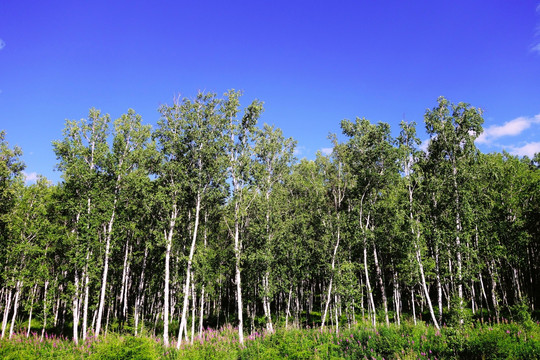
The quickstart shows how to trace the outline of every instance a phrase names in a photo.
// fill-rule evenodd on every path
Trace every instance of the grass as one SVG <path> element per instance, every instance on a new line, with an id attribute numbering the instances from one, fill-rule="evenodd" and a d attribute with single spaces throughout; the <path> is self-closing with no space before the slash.
<path id="1" fill-rule="evenodd" d="M 36 333 L 27 338 L 25 332 L 16 334 L 10 339 L 0 339 L 0 359 L 211 359 L 409 359 L 540 359 L 540 325 L 529 320 L 521 323 L 504 320 L 500 325 L 476 322 L 459 328 L 445 326 L 440 330 L 420 322 L 416 325 L 406 322 L 400 326 L 380 326 L 376 331 L 367 324 L 359 324 L 350 329 L 342 329 L 338 335 L 334 329 L 279 329 L 273 334 L 255 332 L 246 336 L 244 346 L 239 345 L 237 331 L 229 325 L 218 330 L 208 329 L 194 339 L 193 344 L 183 343 L 177 351 L 174 340 L 169 349 L 164 347 L 160 338 L 149 336 L 134 337 L 129 335 L 111 334 L 97 339 L 92 337 L 76 345 L 69 339 L 53 335 L 42 338 Z"/>

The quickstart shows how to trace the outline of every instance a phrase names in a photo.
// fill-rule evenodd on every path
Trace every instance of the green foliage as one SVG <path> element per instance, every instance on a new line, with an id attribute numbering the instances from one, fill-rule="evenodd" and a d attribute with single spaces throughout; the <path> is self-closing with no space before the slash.
<path id="1" fill-rule="evenodd" d="M 48 335 L 42 340 L 36 333 L 27 338 L 22 334 L 17 334 L 12 340 L 4 339 L 0 340 L 0 359 L 78 359 L 82 358 L 99 359 L 286 359 L 361 359 L 366 357 L 370 359 L 416 359 L 420 358 L 441 359 L 540 359 L 540 325 L 534 324 L 529 330 L 517 323 L 506 323 L 499 325 L 468 326 L 459 328 L 443 327 L 440 331 L 421 322 L 416 326 L 406 321 L 401 327 L 392 325 L 374 330 L 367 324 L 361 324 L 349 330 L 343 330 L 338 334 L 332 329 L 297 329 L 289 330 L 279 329 L 273 334 L 255 332 L 246 337 L 245 345 L 241 346 L 238 341 L 238 334 L 234 328 L 227 326 L 218 331 L 209 329 L 195 338 L 193 344 L 182 344 L 179 350 L 163 347 L 160 339 L 151 336 L 137 337 L 112 334 L 98 340 L 91 338 L 77 346 L 68 339 Z"/>
<path id="2" fill-rule="evenodd" d="M 470 325 L 472 321 L 472 310 L 469 308 L 465 308 L 462 304 L 462 300 L 456 296 L 452 298 L 450 310 L 448 314 L 448 320 L 447 325 L 454 327 L 461 327 Z"/>
<path id="3" fill-rule="evenodd" d="M 148 338 L 141 338 L 129 336 L 125 337 L 113 335 L 107 337 L 105 341 L 99 342 L 92 344 L 89 359 L 104 360 L 126 360 L 130 359 L 151 360 L 161 358 L 162 349 L 155 340 Z"/>

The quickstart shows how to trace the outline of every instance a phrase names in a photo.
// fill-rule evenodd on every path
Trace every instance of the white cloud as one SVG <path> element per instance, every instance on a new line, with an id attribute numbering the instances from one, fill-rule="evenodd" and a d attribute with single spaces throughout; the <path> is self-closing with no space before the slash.
<path id="1" fill-rule="evenodd" d="M 531 159 L 535 154 L 540 152 L 540 142 L 530 142 L 532 143 L 528 143 L 521 147 L 511 147 L 509 152 L 514 155 L 523 156 L 527 156 Z"/>
<path id="2" fill-rule="evenodd" d="M 537 44 L 531 47 L 531 52 L 535 52 L 539 54 L 540 56 L 540 43 Z"/>
<path id="3" fill-rule="evenodd" d="M 295 148 L 293 152 L 293 155 L 296 156 L 302 155 L 304 150 L 305 150 L 305 147 L 303 146 L 299 146 L 295 147 Z"/>
<path id="4" fill-rule="evenodd" d="M 322 154 L 327 156 L 331 154 L 333 150 L 333 148 L 321 148 L 320 150 Z"/>
<path id="5" fill-rule="evenodd" d="M 477 143 L 486 144 L 501 137 L 506 136 L 513 136 L 521 134 L 525 130 L 531 127 L 531 125 L 540 123 L 540 114 L 533 117 L 519 117 L 507 122 L 500 126 L 496 125 L 493 125 L 485 129 L 484 131 L 476 140 Z"/>
<path id="6" fill-rule="evenodd" d="M 425 141 L 424 139 L 420 145 L 420 149 L 425 152 L 427 152 L 428 147 L 431 139 L 426 139 Z"/>
<path id="7" fill-rule="evenodd" d="M 27 173 L 23 171 L 23 175 L 25 176 L 25 182 L 28 183 L 34 183 L 36 182 L 38 178 L 38 174 L 35 172 Z"/>

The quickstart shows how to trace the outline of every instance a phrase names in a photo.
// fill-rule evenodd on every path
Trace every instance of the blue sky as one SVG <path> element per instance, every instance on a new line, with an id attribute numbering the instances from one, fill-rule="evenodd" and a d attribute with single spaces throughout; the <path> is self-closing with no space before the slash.
<path id="1" fill-rule="evenodd" d="M 141 115 L 146 123 L 155 124 L 159 117 L 157 110 L 160 104 L 171 103 L 174 95 L 192 97 L 200 90 L 222 93 L 231 88 L 244 90 L 243 105 L 257 98 L 265 102 L 265 111 L 260 121 L 276 125 L 298 141 L 298 156 L 312 158 L 316 151 L 330 147 L 328 132 L 339 132 L 339 121 L 345 118 L 365 117 L 374 122 L 387 121 L 397 135 L 400 120 L 416 121 L 423 140 L 423 113 L 434 106 L 440 94 L 455 102 L 464 101 L 484 110 L 486 132 L 476 143 L 485 152 L 506 150 L 519 155 L 540 151 L 540 0 L 446 1 L 204 1 L 3 1 L 0 8 L 0 129 L 6 130 L 9 144 L 22 146 L 29 181 L 39 172 L 54 181 L 60 181 L 60 173 L 53 171 L 56 161 L 51 142 L 62 137 L 65 119 L 79 119 L 87 116 L 89 107 L 97 107 L 115 119 L 132 107 Z"/>

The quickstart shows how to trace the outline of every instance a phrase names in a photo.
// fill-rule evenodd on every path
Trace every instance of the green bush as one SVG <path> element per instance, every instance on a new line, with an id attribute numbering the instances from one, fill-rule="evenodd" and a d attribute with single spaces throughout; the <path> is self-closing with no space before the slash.
<path id="1" fill-rule="evenodd" d="M 127 360 L 131 359 L 146 360 L 160 359 L 160 347 L 157 346 L 156 342 L 149 338 L 134 337 L 132 336 L 123 337 L 115 335 L 109 335 L 104 340 L 93 344 L 91 359 L 108 360 Z"/>
<path id="2" fill-rule="evenodd" d="M 399 326 L 393 324 L 389 326 L 379 325 L 375 331 L 368 323 L 358 325 L 350 329 L 342 329 L 337 334 L 334 328 L 296 329 L 287 330 L 280 328 L 274 334 L 260 333 L 246 334 L 244 347 L 239 345 L 237 329 L 227 326 L 218 330 L 207 330 L 191 344 L 182 343 L 179 350 L 174 347 L 164 349 L 160 339 L 150 336 L 137 337 L 112 334 L 97 339 L 91 338 L 76 345 L 70 340 L 52 335 L 42 339 L 35 334 L 26 339 L 25 334 L 17 334 L 11 339 L 0 339 L 0 359 L 9 359 L 135 359 L 266 359 L 435 359 L 540 359 L 540 325 L 525 319 L 529 326 L 516 322 L 503 321 L 500 325 L 481 325 L 477 322 L 464 326 L 436 328 L 422 322 L 415 325 L 406 320 Z"/>

